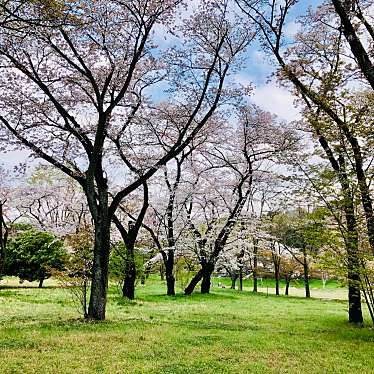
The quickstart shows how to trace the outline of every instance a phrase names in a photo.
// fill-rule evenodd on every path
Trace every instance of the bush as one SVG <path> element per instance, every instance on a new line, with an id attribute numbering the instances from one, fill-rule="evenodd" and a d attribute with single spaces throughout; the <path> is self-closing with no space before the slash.
<path id="1" fill-rule="evenodd" d="M 43 281 L 51 276 L 53 269 L 62 270 L 66 259 L 66 251 L 64 250 L 63 243 L 53 235 L 51 233 L 30 229 L 20 233 L 13 239 L 9 243 L 5 260 L 4 271 L 6 275 L 18 276 L 22 282 L 23 280 L 32 281 L 39 281 L 39 287 L 42 287 Z"/>

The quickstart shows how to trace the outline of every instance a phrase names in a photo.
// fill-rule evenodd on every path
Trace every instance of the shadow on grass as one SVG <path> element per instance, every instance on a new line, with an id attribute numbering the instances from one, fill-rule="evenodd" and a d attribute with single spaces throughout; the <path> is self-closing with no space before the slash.
<path id="1" fill-rule="evenodd" d="M 185 295 L 182 293 L 178 293 L 174 296 L 170 296 L 163 294 L 141 295 L 137 296 L 136 300 L 147 302 L 180 302 L 203 301 L 210 301 L 227 300 L 231 300 L 240 299 L 240 294 L 221 292 L 213 292 L 208 294 L 194 293 L 190 295 Z"/>
<path id="2" fill-rule="evenodd" d="M 57 286 L 44 286 L 40 288 L 41 287 L 30 285 L 31 286 L 19 285 L 15 285 L 17 286 L 11 285 L 0 285 L 0 293 L 2 289 L 3 290 L 28 290 L 26 289 L 35 290 L 42 290 L 60 289 L 64 289 L 67 287 Z M 0 294 L 1 296 L 1 292 Z"/>

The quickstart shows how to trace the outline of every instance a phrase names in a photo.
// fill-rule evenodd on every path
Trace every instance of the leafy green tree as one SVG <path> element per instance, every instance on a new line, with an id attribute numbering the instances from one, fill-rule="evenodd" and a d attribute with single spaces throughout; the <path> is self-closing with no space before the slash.
<path id="1" fill-rule="evenodd" d="M 329 244 L 334 237 L 333 232 L 328 225 L 326 208 L 318 208 L 309 213 L 300 209 L 295 212 L 290 212 L 274 216 L 271 228 L 272 233 L 290 254 L 294 260 L 302 266 L 303 270 L 306 298 L 310 297 L 309 277 L 310 273 L 310 266 L 312 261 L 323 247 Z"/>
<path id="2" fill-rule="evenodd" d="M 51 270 L 56 269 L 60 270 L 63 269 L 66 256 L 62 241 L 58 240 L 51 233 L 39 231 L 32 229 L 20 233 L 17 237 L 9 242 L 5 266 L 5 274 L 17 276 L 22 280 L 33 281 L 39 280 L 39 287 L 42 287 L 44 280 L 51 276 Z"/>

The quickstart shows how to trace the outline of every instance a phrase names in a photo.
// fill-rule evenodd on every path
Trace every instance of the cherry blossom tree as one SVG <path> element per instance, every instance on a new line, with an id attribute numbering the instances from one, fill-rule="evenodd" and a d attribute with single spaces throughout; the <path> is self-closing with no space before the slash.
<path id="1" fill-rule="evenodd" d="M 242 107 L 238 115 L 238 122 L 234 124 L 232 120 L 228 122 L 228 126 L 222 134 L 222 138 L 205 151 L 206 156 L 201 162 L 204 171 L 195 185 L 195 192 L 188 204 L 186 204 L 187 219 L 191 233 L 196 243 L 196 252 L 201 268 L 192 280 L 185 290 L 185 294 L 190 294 L 201 279 L 201 293 L 208 293 L 210 289 L 210 279 L 215 267 L 218 257 L 224 248 L 234 227 L 240 218 L 243 208 L 251 195 L 254 174 L 259 171 L 261 167 L 270 162 L 276 163 L 280 162 L 287 152 L 295 146 L 297 140 L 292 131 L 283 124 L 277 124 L 274 118 L 269 114 L 254 106 Z M 238 135 L 233 137 L 233 132 Z"/>
<path id="2" fill-rule="evenodd" d="M 3 4 L 3 13 L 6 17 L 6 24 L 2 26 L 0 36 L 1 73 L 3 92 L 0 105 L 1 135 L 8 146 L 29 148 L 34 156 L 45 160 L 77 181 L 83 189 L 94 224 L 95 238 L 91 293 L 87 318 L 102 320 L 105 314 L 110 246 L 110 224 L 121 201 L 146 182 L 157 170 L 183 151 L 222 103 L 226 105 L 234 93 L 224 89 L 224 82 L 237 57 L 252 39 L 254 32 L 248 28 L 240 27 L 241 21 L 231 14 L 226 1 L 205 1 L 191 14 L 180 12 L 178 23 L 174 21 L 181 0 L 155 1 L 82 1 L 72 3 L 61 3 L 58 10 L 40 7 L 38 3 L 18 4 L 17 0 Z M 154 44 L 156 28 L 164 30 L 170 38 L 175 38 L 175 47 L 166 51 Z M 113 169 L 121 170 L 121 188 L 113 190 Z M 161 83 L 168 88 L 166 97 L 154 97 L 162 88 Z"/>

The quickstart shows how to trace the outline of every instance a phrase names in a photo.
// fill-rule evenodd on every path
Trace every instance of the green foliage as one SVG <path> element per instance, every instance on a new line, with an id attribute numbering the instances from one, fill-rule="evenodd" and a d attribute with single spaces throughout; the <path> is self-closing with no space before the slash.
<path id="1" fill-rule="evenodd" d="M 109 264 L 109 276 L 114 280 L 119 282 L 123 280 L 127 266 L 128 261 L 132 261 L 131 260 L 130 256 L 125 246 L 122 242 L 116 244 L 112 249 Z M 144 265 L 144 259 L 141 248 L 135 247 L 134 250 L 134 258 L 136 271 L 136 275 L 137 279 L 141 278 L 144 272 L 143 263 Z"/>
<path id="2" fill-rule="evenodd" d="M 66 253 L 62 242 L 49 233 L 31 229 L 31 230 L 22 231 L 13 239 L 9 243 L 7 250 L 7 254 L 5 262 L 5 274 L 18 276 L 22 280 L 33 281 L 37 280 L 42 283 L 44 279 L 50 277 L 52 269 L 57 269 L 61 270 L 64 266 L 66 258 Z"/>
<path id="3" fill-rule="evenodd" d="M 307 212 L 299 209 L 298 211 L 278 214 L 273 217 L 271 230 L 273 235 L 274 235 L 285 245 L 292 248 L 296 248 L 300 250 L 305 251 L 309 254 L 315 255 L 323 248 L 336 243 L 337 237 L 336 230 L 331 226 L 330 221 L 331 218 L 327 209 L 320 207 L 311 212 Z"/>
<path id="4" fill-rule="evenodd" d="M 199 268 L 199 265 L 192 262 L 186 258 L 184 257 L 180 257 L 176 263 L 175 265 L 175 269 L 176 281 L 179 287 L 182 291 L 186 288 L 193 276 L 195 275 Z"/>

